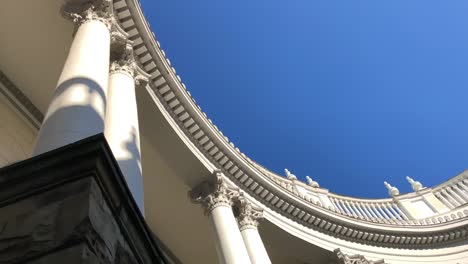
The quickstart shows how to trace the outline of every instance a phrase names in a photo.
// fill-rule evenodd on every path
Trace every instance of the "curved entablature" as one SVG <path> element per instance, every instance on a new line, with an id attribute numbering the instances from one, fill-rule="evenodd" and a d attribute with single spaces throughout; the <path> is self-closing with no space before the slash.
<path id="1" fill-rule="evenodd" d="M 419 187 L 417 191 L 405 194 L 397 194 L 391 198 L 379 199 L 367 199 L 351 197 L 332 193 L 326 189 L 314 187 L 292 178 L 284 178 L 268 170 L 257 163 L 253 162 L 256 167 L 282 187 L 291 192 L 314 204 L 349 217 L 376 223 L 380 223 L 400 225 L 428 225 L 444 223 L 452 220 L 456 220 L 464 217 L 468 217 L 468 170 L 439 185 L 434 188 L 429 188 Z"/>
<path id="2" fill-rule="evenodd" d="M 315 185 L 311 186 L 294 179 L 286 179 L 271 172 L 252 161 L 235 146 L 210 120 L 193 99 L 163 51 L 150 28 L 144 16 L 137 0 L 114 0 L 114 10 L 122 27 L 128 34 L 133 43 L 135 57 L 140 65 L 150 76 L 149 86 L 151 90 L 177 125 L 177 129 L 183 131 L 187 141 L 198 149 L 201 154 L 215 167 L 219 169 L 242 190 L 266 207 L 299 224 L 332 236 L 361 243 L 401 248 L 410 248 L 417 245 L 421 247 L 434 247 L 448 243 L 455 243 L 468 237 L 468 209 L 465 204 L 468 199 L 468 179 L 464 173 L 433 189 L 425 188 L 413 193 L 395 196 L 388 199 L 360 199 L 337 195 Z"/>

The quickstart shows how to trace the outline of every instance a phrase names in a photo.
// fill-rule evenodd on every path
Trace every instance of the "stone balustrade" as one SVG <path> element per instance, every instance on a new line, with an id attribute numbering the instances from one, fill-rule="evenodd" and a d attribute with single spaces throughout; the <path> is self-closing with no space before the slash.
<path id="1" fill-rule="evenodd" d="M 432 189 L 430 188 L 424 188 L 416 192 L 406 194 L 398 195 L 392 198 L 380 199 L 365 199 L 349 197 L 331 193 L 327 190 L 322 188 L 313 188 L 298 180 L 285 178 L 271 173 L 267 174 L 274 182 L 286 190 L 302 198 L 312 204 L 329 210 L 341 215 L 361 220 L 375 223 L 407 226 L 418 225 L 430 225 L 443 223 L 459 219 L 468 216 L 468 173 L 464 172 L 448 181 L 441 184 Z M 262 169 L 262 172 L 267 173 L 267 170 Z"/>
<path id="2" fill-rule="evenodd" d="M 403 220 L 409 220 L 409 218 L 391 199 L 371 200 L 344 198 L 340 196 L 333 194 L 329 194 L 329 198 L 332 203 L 335 207 L 335 211 L 341 214 L 346 215 L 364 220 L 375 222 L 389 223 L 396 222 Z"/>
<path id="3" fill-rule="evenodd" d="M 468 201 L 468 172 L 464 170 L 464 172 L 453 178 L 435 187 L 433 190 L 434 195 L 447 207 L 450 209 L 453 209 L 466 204 Z"/>

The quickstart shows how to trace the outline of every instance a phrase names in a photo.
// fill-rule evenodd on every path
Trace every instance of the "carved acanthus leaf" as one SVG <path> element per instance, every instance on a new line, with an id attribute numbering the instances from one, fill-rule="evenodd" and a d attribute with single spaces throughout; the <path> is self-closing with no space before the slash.
<path id="1" fill-rule="evenodd" d="M 215 208 L 219 206 L 232 206 L 234 198 L 239 196 L 238 189 L 228 186 L 221 171 L 218 170 L 213 173 L 213 177 L 208 180 L 203 182 L 189 192 L 189 196 L 191 200 L 195 203 L 199 203 L 203 205 L 205 209 L 205 213 L 208 214 Z"/>
<path id="2" fill-rule="evenodd" d="M 133 78 L 135 74 L 135 70 L 136 64 L 135 59 L 133 55 L 133 51 L 132 47 L 130 43 L 126 44 L 125 48 L 121 50 L 119 48 L 116 52 L 113 48 L 111 56 L 110 74 L 117 72 L 123 72 L 129 75 Z"/>
<path id="3" fill-rule="evenodd" d="M 112 0 L 89 0 L 87 1 L 69 1 L 62 6 L 61 12 L 64 17 L 74 22 L 78 26 L 90 21 L 97 20 L 103 22 L 110 30 L 112 23 L 114 21 L 112 9 Z"/>
<path id="4" fill-rule="evenodd" d="M 110 74 L 118 72 L 127 74 L 133 78 L 137 86 L 145 86 L 149 81 L 150 75 L 143 71 L 138 65 L 135 59 L 134 54 L 132 42 L 128 40 L 123 48 L 122 45 L 119 41 L 113 41 L 111 48 L 111 57 Z"/>
<path id="5" fill-rule="evenodd" d="M 339 249 L 334 250 L 335 256 L 335 263 L 340 264 L 385 264 L 384 260 L 382 260 L 374 261 L 366 259 L 364 256 L 360 255 L 349 255 L 345 254 L 338 248 Z"/>
<path id="6" fill-rule="evenodd" d="M 235 202 L 234 210 L 237 217 L 238 223 L 241 231 L 248 228 L 257 228 L 261 219 L 263 219 L 263 210 L 258 208 L 254 208 L 252 204 L 246 199 L 241 195 Z"/>

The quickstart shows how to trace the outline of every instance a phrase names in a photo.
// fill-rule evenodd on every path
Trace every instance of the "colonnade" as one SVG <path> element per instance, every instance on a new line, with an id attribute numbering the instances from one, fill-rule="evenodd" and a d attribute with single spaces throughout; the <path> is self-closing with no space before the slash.
<path id="1" fill-rule="evenodd" d="M 93 1 L 89 5 L 67 4 L 63 7 L 63 14 L 75 23 L 76 29 L 67 58 L 38 135 L 32 155 L 38 155 L 100 133 L 104 133 L 129 187 L 132 194 L 142 213 L 144 212 L 139 129 L 135 87 L 147 84 L 149 76 L 137 66 L 133 53 L 132 43 L 113 17 L 111 0 Z M 257 228 L 259 220 L 262 216 L 261 211 L 255 208 L 235 189 L 228 187 L 221 173 L 217 170 L 214 179 L 201 184 L 191 192 L 193 200 L 203 204 L 214 230 L 218 255 L 221 263 L 271 263 Z"/>
<path id="2" fill-rule="evenodd" d="M 221 171 L 215 171 L 212 178 L 203 182 L 190 191 L 189 195 L 193 202 L 202 204 L 205 210 L 205 214 L 208 215 L 214 231 L 218 256 L 220 263 L 232 264 L 233 263 L 251 263 L 255 264 L 259 263 L 266 264 L 271 263 L 258 230 L 259 221 L 262 217 L 262 210 L 253 207 L 237 189 L 228 186 Z"/>
<path id="3" fill-rule="evenodd" d="M 99 133 L 104 133 L 135 200 L 142 213 L 144 212 L 139 131 L 137 108 L 135 93 L 135 87 L 139 85 L 146 85 L 148 76 L 137 65 L 134 59 L 132 45 L 126 34 L 119 26 L 113 15 L 112 4 L 111 0 L 90 1 L 86 4 L 69 2 L 62 7 L 63 14 L 75 23 L 75 32 L 68 55 L 36 141 L 33 155 L 37 155 L 66 145 Z"/>

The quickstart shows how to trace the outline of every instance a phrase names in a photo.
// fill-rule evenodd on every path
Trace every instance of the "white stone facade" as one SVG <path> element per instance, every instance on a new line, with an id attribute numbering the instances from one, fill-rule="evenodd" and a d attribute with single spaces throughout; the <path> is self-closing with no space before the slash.
<path id="1" fill-rule="evenodd" d="M 434 188 L 425 187 L 417 180 L 407 177 L 414 191 L 408 194 L 400 194 L 396 188 L 387 183 L 390 199 L 360 199 L 333 194 L 308 177 L 305 184 L 287 169 L 287 178 L 275 174 L 251 160 L 234 145 L 211 121 L 192 98 L 150 29 L 137 0 L 66 1 L 59 12 L 73 22 L 73 37 L 56 86 L 41 124 L 34 116 L 38 116 L 31 102 L 9 92 L 4 78 L 0 87 L 9 98 L 16 98 L 14 104 L 3 98 L 0 102 L 0 116 L 9 124 L 0 126 L 0 163 L 4 165 L 52 150 L 98 133 L 104 133 L 137 204 L 155 233 L 165 233 L 158 229 L 159 214 L 177 213 L 193 219 L 186 222 L 209 226 L 212 236 L 197 231 L 199 226 L 179 227 L 211 240 L 206 247 L 187 242 L 175 227 L 160 243 L 167 244 L 171 262 L 190 261 L 187 247 L 214 248 L 219 263 L 303 263 L 315 258 L 306 254 L 311 247 L 320 259 L 328 259 L 337 263 L 468 263 L 468 171 Z M 178 189 L 171 194 L 177 198 L 156 204 L 147 201 L 161 200 L 157 193 L 148 192 L 151 188 L 145 184 L 169 173 L 177 178 L 168 178 L 166 189 Z M 286 262 L 280 257 L 289 255 L 268 251 L 275 242 L 275 238 L 283 235 L 298 243 L 297 256 Z M 142 148 L 164 162 L 171 165 L 146 171 Z M 152 127 L 146 123 L 155 122 L 140 109 L 152 109 L 159 112 L 158 123 Z M 184 177 L 183 173 L 195 173 L 194 164 L 208 173 Z M 175 141 L 182 146 L 178 152 L 163 143 Z M 182 210 L 171 208 L 176 199 L 186 208 Z M 143 126 L 152 132 L 142 136 Z M 195 203 L 201 204 L 204 210 L 200 210 Z M 177 161 L 164 159 L 173 156 Z M 214 260 L 200 255 L 200 259 Z"/>

